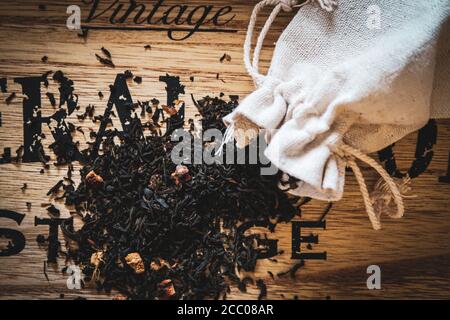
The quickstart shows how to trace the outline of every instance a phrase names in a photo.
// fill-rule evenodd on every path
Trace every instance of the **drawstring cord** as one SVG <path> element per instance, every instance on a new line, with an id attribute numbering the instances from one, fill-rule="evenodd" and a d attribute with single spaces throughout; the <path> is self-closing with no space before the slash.
<path id="1" fill-rule="evenodd" d="M 256 5 L 252 13 L 250 20 L 246 37 L 244 44 L 244 60 L 245 66 L 248 72 L 252 77 L 256 85 L 259 85 L 264 80 L 265 76 L 259 73 L 259 64 L 260 56 L 264 41 L 271 26 L 281 10 L 287 12 L 291 12 L 294 8 L 298 8 L 314 1 L 318 2 L 321 8 L 327 12 L 331 12 L 337 4 L 337 0 L 307 0 L 299 4 L 300 0 L 263 0 Z M 261 10 L 267 6 L 275 6 L 260 32 L 253 54 L 253 59 L 251 59 L 251 46 L 255 27 L 258 16 Z"/>
<path id="2" fill-rule="evenodd" d="M 404 213 L 403 195 L 401 193 L 396 183 L 386 170 L 377 162 L 362 152 L 346 144 L 343 144 L 334 152 L 339 156 L 346 161 L 347 166 L 351 168 L 359 185 L 369 219 L 374 229 L 377 230 L 381 229 L 381 224 L 380 220 L 381 212 L 376 212 L 373 205 L 374 201 L 369 194 L 364 177 L 355 159 L 358 159 L 371 167 L 377 171 L 383 181 L 385 191 L 389 190 L 397 207 L 397 212 L 389 216 L 395 218 L 399 218 L 403 217 Z"/>

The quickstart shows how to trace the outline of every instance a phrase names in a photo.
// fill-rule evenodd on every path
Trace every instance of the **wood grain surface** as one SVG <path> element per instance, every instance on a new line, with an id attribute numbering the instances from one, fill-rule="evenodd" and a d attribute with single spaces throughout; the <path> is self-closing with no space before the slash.
<path id="1" fill-rule="evenodd" d="M 70 31 L 65 26 L 67 6 L 82 1 L 42 0 L 14 0 L 0 2 L 0 76 L 8 79 L 8 93 L 0 93 L 0 108 L 2 123 L 0 130 L 0 150 L 9 146 L 14 152 L 23 142 L 22 99 L 20 86 L 12 80 L 17 77 L 38 76 L 49 70 L 61 70 L 72 79 L 82 108 L 93 103 L 97 108 L 96 114 L 102 114 L 107 101 L 108 88 L 114 81 L 116 74 L 128 69 L 143 78 L 142 84 L 128 82 L 134 101 L 156 98 L 165 101 L 165 85 L 158 78 L 166 73 L 179 76 L 186 86 L 187 118 L 194 117 L 195 111 L 189 94 L 199 97 L 223 93 L 244 96 L 253 90 L 253 84 L 243 65 L 242 50 L 248 19 L 256 1 L 216 0 L 213 6 L 231 5 L 236 16 L 226 28 L 239 30 L 235 33 L 197 33 L 187 40 L 175 41 L 168 39 L 166 32 L 146 31 L 91 30 L 86 41 L 77 36 L 77 31 Z M 279 299 L 316 299 L 395 298 L 450 299 L 450 184 L 439 182 L 439 176 L 446 176 L 450 145 L 450 120 L 437 120 L 438 136 L 432 161 L 426 171 L 412 181 L 413 192 L 417 197 L 406 200 L 406 214 L 402 220 L 383 219 L 383 230 L 373 231 L 367 217 L 357 183 L 352 174 L 348 172 L 344 199 L 334 204 L 328 216 L 325 230 L 304 230 L 305 234 L 313 233 L 319 235 L 319 243 L 310 248 L 302 247 L 303 252 L 327 252 L 327 260 L 307 260 L 305 266 L 297 272 L 295 280 L 288 276 L 271 278 L 268 271 L 274 274 L 287 270 L 298 261 L 291 259 L 291 224 L 279 225 L 273 234 L 268 233 L 269 238 L 278 240 L 278 247 L 285 251 L 276 261 L 260 260 L 254 278 L 264 278 L 268 286 L 268 298 Z M 62 292 L 66 298 L 81 296 L 92 299 L 109 299 L 113 296 L 100 293 L 90 286 L 78 291 L 66 289 L 66 276 L 61 271 L 65 264 L 64 259 L 59 259 L 57 265 L 47 265 L 48 281 L 42 272 L 47 250 L 36 243 L 36 235 L 48 233 L 48 227 L 34 225 L 35 217 L 47 217 L 46 209 L 40 204 L 52 202 L 61 209 L 63 218 L 70 215 L 64 205 L 46 196 L 47 190 L 65 174 L 66 167 L 58 168 L 52 165 L 50 170 L 40 175 L 41 164 L 37 163 L 0 164 L 0 209 L 12 210 L 26 215 L 20 226 L 10 219 L 0 218 L 0 227 L 22 231 L 26 237 L 26 247 L 20 254 L 9 257 L 0 257 L 0 299 L 58 299 Z M 413 133 L 396 144 L 395 151 L 398 168 L 406 172 L 415 156 L 417 133 Z M 294 13 L 282 13 L 275 23 L 264 47 L 261 64 L 266 70 L 277 38 Z M 368 265 L 379 265 L 382 273 L 382 290 L 368 290 L 366 284 Z M 328 203 L 313 200 L 303 207 L 303 220 L 317 220 Z M 109 68 L 101 65 L 94 56 L 104 46 L 111 51 L 116 68 Z M 88 127 L 98 128 L 90 119 L 80 123 L 74 114 L 69 118 L 87 132 L 86 137 L 78 132 L 75 137 L 83 146 L 89 140 Z M 42 114 L 50 114 L 55 111 L 45 96 L 47 90 L 57 94 L 57 85 L 51 81 L 49 88 L 42 88 Z M 255 299 L 259 290 L 252 286 L 245 294 L 234 288 L 228 299 Z M 378 175 L 362 165 L 369 187 L 375 184 Z M 210 3 L 203 0 L 183 0 L 190 6 Z M 10 92 L 17 92 L 17 97 L 8 105 L 4 102 Z M 231 61 L 219 62 L 224 52 L 231 56 Z M 29 185 L 25 192 L 20 191 L 24 181 Z M 38 4 L 46 4 L 46 11 L 39 10 Z M 102 101 L 98 96 L 98 90 L 106 94 Z M 177 5 L 177 1 L 167 0 L 166 4 Z M 48 55 L 48 62 L 43 63 L 40 58 Z M 6 246 L 6 240 L 0 238 L 0 246 Z M 51 137 L 49 130 L 44 126 L 43 132 Z M 84 19 L 87 6 L 81 6 Z M 146 44 L 151 44 L 152 50 L 143 49 Z M 27 208 L 26 202 L 32 202 L 31 210 Z M 78 165 L 75 178 L 79 182 Z M 253 232 L 269 232 L 256 228 Z M 150 6 L 154 1 L 142 1 Z M 269 14 L 266 10 L 261 21 Z"/>

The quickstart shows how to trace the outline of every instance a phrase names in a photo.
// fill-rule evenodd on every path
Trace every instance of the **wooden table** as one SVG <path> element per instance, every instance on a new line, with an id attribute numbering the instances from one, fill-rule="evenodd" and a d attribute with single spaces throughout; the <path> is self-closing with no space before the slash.
<path id="1" fill-rule="evenodd" d="M 8 146 L 14 152 L 23 143 L 22 98 L 20 85 L 14 82 L 14 78 L 40 75 L 49 70 L 61 70 L 73 80 L 82 108 L 93 103 L 97 108 L 97 114 L 101 114 L 106 104 L 109 85 L 113 83 L 117 74 L 129 70 L 143 78 L 142 84 L 128 82 L 133 100 L 166 99 L 165 84 L 159 81 L 159 76 L 167 74 L 177 75 L 186 86 L 186 93 L 182 98 L 187 101 L 188 119 L 195 113 L 189 94 L 199 98 L 206 95 L 233 94 L 243 97 L 254 89 L 242 63 L 242 48 L 248 19 L 255 1 L 219 0 L 214 1 L 215 10 L 230 4 L 234 20 L 221 27 L 228 32 L 198 32 L 184 41 L 172 41 L 164 31 L 90 30 L 86 41 L 66 28 L 67 6 L 79 3 L 84 20 L 90 8 L 79 1 L 42 0 L 46 10 L 40 10 L 37 1 L 29 0 L 0 1 L 0 78 L 7 77 L 9 93 L 0 93 L 1 126 L 0 131 L 0 150 Z M 298 271 L 295 281 L 288 276 L 272 279 L 267 272 L 277 273 L 286 270 L 299 261 L 291 259 L 292 224 L 279 225 L 275 233 L 267 236 L 278 241 L 278 248 L 285 250 L 276 263 L 268 259 L 259 261 L 257 272 L 253 276 L 267 280 L 269 298 L 332 299 L 373 298 L 450 298 L 450 185 L 438 177 L 446 176 L 450 146 L 450 121 L 440 119 L 437 123 L 437 141 L 433 148 L 433 158 L 427 169 L 412 181 L 413 192 L 417 197 L 406 200 L 406 216 L 400 220 L 383 219 L 383 230 L 372 231 L 354 176 L 348 172 L 344 199 L 334 205 L 326 221 L 326 229 L 304 229 L 303 234 L 312 233 L 319 236 L 319 241 L 311 250 L 303 246 L 302 252 L 327 252 L 327 260 L 306 260 L 306 266 Z M 81 296 L 99 299 L 112 297 L 97 292 L 89 286 L 83 290 L 69 290 L 66 286 L 67 276 L 60 272 L 65 262 L 61 257 L 55 265 L 47 265 L 48 281 L 43 273 L 43 265 L 46 258 L 46 248 L 37 246 L 36 235 L 48 233 L 48 227 L 34 225 L 35 217 L 41 218 L 48 217 L 46 209 L 40 205 L 50 201 L 46 194 L 49 188 L 63 176 L 67 168 L 53 167 L 40 175 L 41 163 L 0 164 L 0 209 L 13 211 L 25 215 L 19 226 L 13 219 L 0 218 L 0 227 L 21 231 L 26 237 L 26 246 L 19 254 L 0 258 L 0 299 L 53 299 L 64 293 L 66 298 Z M 394 147 L 398 169 L 407 171 L 415 157 L 417 133 L 413 133 L 397 143 Z M 262 69 L 267 69 L 276 39 L 293 14 L 283 12 L 275 23 L 265 45 L 262 56 Z M 315 200 L 304 206 L 302 221 L 317 220 L 327 204 Z M 381 269 L 382 290 L 367 290 L 368 265 L 378 265 Z M 102 66 L 94 57 L 104 45 L 112 54 L 116 68 Z M 46 91 L 57 93 L 57 85 L 50 80 L 49 88 L 42 87 L 42 114 L 50 114 L 55 111 L 45 96 Z M 228 298 L 255 298 L 259 290 L 252 286 L 245 295 L 234 288 Z M 90 121 L 78 122 L 74 113 L 69 119 L 87 131 L 98 126 Z M 373 171 L 363 167 L 369 186 L 373 186 L 378 178 Z M 210 3 L 202 0 L 184 0 L 189 8 Z M 69 213 L 62 203 L 51 200 L 62 212 L 62 217 L 68 217 Z M 75 138 L 84 146 L 89 137 L 77 132 Z M 8 106 L 5 101 L 11 92 L 17 92 L 17 97 Z M 103 26 L 111 25 L 102 17 L 92 25 Z M 219 62 L 224 53 L 231 55 L 231 61 Z M 175 1 L 165 1 L 163 8 L 179 3 Z M 0 247 L 7 246 L 7 240 L 0 238 Z M 43 132 L 51 138 L 50 131 L 43 125 Z M 98 96 L 98 90 L 106 94 L 102 101 Z M 149 11 L 154 1 L 145 1 Z M 21 192 L 24 181 L 29 187 Z M 48 62 L 44 63 L 41 58 L 48 55 Z M 151 45 L 151 50 L 144 50 L 147 44 Z M 31 209 L 27 208 L 26 202 L 31 202 Z M 113 2 L 103 0 L 102 5 Z M 75 178 L 79 181 L 78 170 Z"/>

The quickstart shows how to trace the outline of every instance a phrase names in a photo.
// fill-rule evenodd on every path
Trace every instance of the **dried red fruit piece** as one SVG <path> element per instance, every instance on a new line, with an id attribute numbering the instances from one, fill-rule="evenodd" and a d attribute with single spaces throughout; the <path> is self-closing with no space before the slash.
<path id="1" fill-rule="evenodd" d="M 171 279 L 167 279 L 162 281 L 158 284 L 158 289 L 160 294 L 159 297 L 160 299 L 164 300 L 168 299 L 172 297 L 176 294 L 176 292 L 175 288 Z"/>
<path id="2" fill-rule="evenodd" d="M 188 181 L 192 178 L 191 177 L 189 174 L 189 168 L 183 165 L 179 165 L 175 168 L 177 169 L 171 174 L 171 176 L 175 181 L 176 185 L 179 185 L 182 179 L 184 181 Z"/>
<path id="3" fill-rule="evenodd" d="M 90 171 L 86 176 L 85 181 L 86 179 L 87 184 L 95 186 L 103 183 L 103 178 L 95 173 L 94 171 Z"/>

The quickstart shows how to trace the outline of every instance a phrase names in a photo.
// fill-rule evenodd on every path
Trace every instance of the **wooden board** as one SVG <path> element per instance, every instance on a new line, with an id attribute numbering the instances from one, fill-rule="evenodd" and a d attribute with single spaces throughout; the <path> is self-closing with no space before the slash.
<path id="1" fill-rule="evenodd" d="M 78 37 L 77 32 L 66 29 L 66 7 L 78 1 L 44 0 L 38 2 L 46 5 L 46 11 L 39 10 L 37 1 L 29 0 L 0 1 L 0 77 L 8 77 L 8 91 L 18 93 L 18 97 L 8 105 L 4 102 L 9 94 L 0 93 L 0 108 L 2 123 L 0 130 L 0 150 L 8 146 L 14 151 L 23 143 L 22 100 L 20 85 L 13 83 L 13 78 L 40 75 L 48 70 L 61 70 L 74 80 L 81 107 L 91 104 L 97 105 L 97 114 L 101 114 L 108 97 L 100 100 L 97 94 L 99 90 L 107 93 L 117 74 L 128 69 L 143 77 L 143 84 L 128 83 L 134 100 L 148 100 L 154 97 L 164 101 L 166 93 L 158 77 L 167 73 L 179 76 L 186 89 L 185 99 L 188 103 L 188 117 L 193 117 L 195 112 L 189 94 L 199 97 L 223 93 L 244 96 L 253 90 L 253 84 L 242 63 L 242 50 L 248 18 L 256 1 L 214 0 L 214 7 L 230 5 L 236 17 L 223 28 L 238 31 L 231 33 L 200 32 L 183 41 L 169 40 L 166 32 L 156 31 L 91 30 L 86 41 Z M 326 221 L 326 230 L 304 230 L 305 234 L 313 233 L 319 236 L 319 243 L 313 246 L 313 250 L 302 247 L 303 252 L 327 252 L 327 260 L 306 260 L 306 266 L 299 271 L 295 280 L 288 277 L 271 279 L 267 271 L 275 273 L 286 270 L 298 261 L 291 259 L 292 224 L 279 225 L 275 233 L 267 236 L 279 240 L 278 245 L 285 253 L 277 258 L 278 262 L 262 259 L 254 276 L 266 279 L 270 298 L 277 299 L 298 297 L 302 299 L 405 298 L 450 298 L 450 211 L 449 200 L 450 184 L 439 182 L 439 177 L 446 175 L 450 146 L 450 121 L 440 119 L 437 123 L 438 136 L 432 161 L 426 171 L 412 181 L 413 192 L 417 197 L 406 200 L 406 216 L 401 220 L 384 219 L 382 231 L 372 230 L 364 209 L 358 186 L 352 174 L 348 172 L 345 197 L 334 205 Z M 66 168 L 53 167 L 42 176 L 40 163 L 0 164 L 0 209 L 15 211 L 26 215 L 19 227 L 12 219 L 0 218 L 0 226 L 20 231 L 26 236 L 26 248 L 16 256 L 0 257 L 0 299 L 47 299 L 58 298 L 61 292 L 68 298 L 79 296 L 109 300 L 109 295 L 100 294 L 90 287 L 80 291 L 66 289 L 67 276 L 60 273 L 65 260 L 58 260 L 58 265 L 48 265 L 48 282 L 43 272 L 43 263 L 46 259 L 46 250 L 36 244 L 36 235 L 48 232 L 48 228 L 34 225 L 34 217 L 46 217 L 47 213 L 40 203 L 49 202 L 46 191 L 64 175 Z M 396 144 L 395 149 L 398 168 L 406 172 L 415 156 L 417 136 L 415 132 Z M 264 47 L 261 63 L 265 71 L 268 67 L 275 40 L 293 15 L 283 12 L 275 23 Z M 366 284 L 368 265 L 379 265 L 382 273 L 382 290 L 368 290 Z M 302 220 L 317 220 L 326 206 L 323 202 L 313 200 L 304 207 Z M 116 68 L 112 69 L 99 64 L 94 55 L 103 45 L 112 52 Z M 256 298 L 258 289 L 252 287 L 245 295 L 234 288 L 229 299 Z M 42 88 L 43 97 L 42 114 L 55 112 L 44 95 L 47 89 Z M 376 174 L 363 166 L 370 187 L 378 180 Z M 79 123 L 73 114 L 70 119 L 88 132 L 88 128 L 98 126 L 89 121 Z M 207 4 L 204 0 L 184 0 L 189 7 Z M 60 202 L 54 202 L 66 218 L 70 214 Z M 226 52 L 233 60 L 222 63 L 218 60 Z M 75 139 L 83 144 L 90 139 L 78 133 Z M 79 1 L 84 19 L 87 14 L 87 6 Z M 48 91 L 57 92 L 56 85 L 51 82 Z M 49 58 L 47 64 L 40 61 L 45 54 Z M 22 193 L 21 188 L 25 181 L 29 187 Z M 104 18 L 96 25 L 109 25 Z M 167 0 L 165 7 L 179 3 Z M 146 44 L 152 45 L 151 51 L 143 49 Z M 26 205 L 28 201 L 33 204 L 29 211 Z M 150 8 L 153 1 L 143 1 Z M 190 76 L 196 77 L 194 83 L 189 80 Z M 0 246 L 6 245 L 6 241 L 1 240 Z"/>

